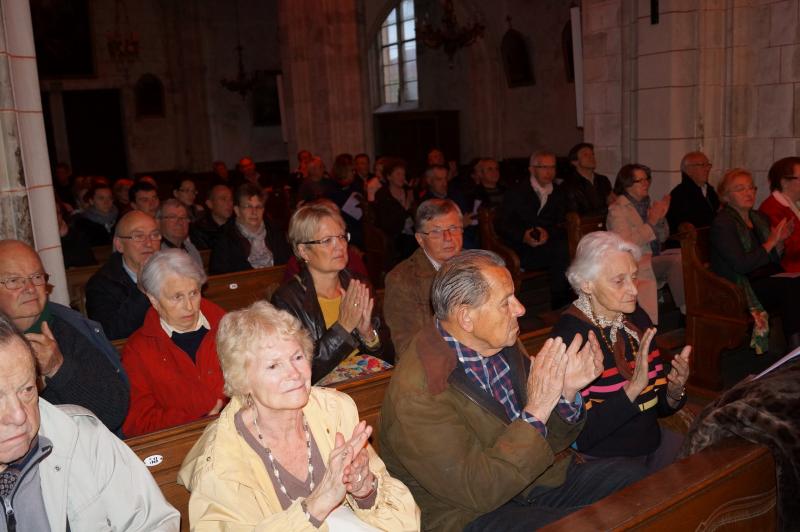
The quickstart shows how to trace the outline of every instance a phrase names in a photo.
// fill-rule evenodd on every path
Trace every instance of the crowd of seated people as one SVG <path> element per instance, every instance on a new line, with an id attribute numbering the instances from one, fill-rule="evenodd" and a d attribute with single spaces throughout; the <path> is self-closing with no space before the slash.
<path id="1" fill-rule="evenodd" d="M 670 464 L 675 458 L 682 437 L 660 427 L 656 419 L 676 413 L 686 402 L 690 346 L 666 363 L 653 341 L 660 316 L 658 287 L 666 282 L 676 306 L 684 313 L 681 255 L 673 241 L 682 222 L 710 228 L 711 269 L 741 287 L 754 320 L 753 347 L 766 351 L 770 315 L 779 315 L 788 347 L 800 346 L 800 322 L 791 305 L 800 298 L 800 280 L 775 274 L 800 270 L 800 157 L 778 160 L 769 172 L 770 194 L 757 211 L 752 174 L 740 168 L 725 173 L 716 190 L 709 182 L 711 164 L 703 152 L 688 152 L 681 162 L 682 182 L 662 199 L 650 199 L 651 173 L 642 163 L 622 166 L 614 184 L 598 173 L 593 145 L 581 142 L 568 153 L 568 172 L 558 172 L 556 153 L 542 148 L 529 157 L 527 175 L 502 175 L 497 159 L 479 158 L 469 173 L 448 162 L 440 149 L 430 150 L 421 175 L 411 175 L 404 159 L 380 156 L 372 169 L 367 154 L 336 156 L 330 177 L 321 158 L 302 149 L 296 169 L 284 179 L 260 170 L 250 157 L 241 158 L 234 172 L 217 160 L 208 180 L 183 175 L 166 184 L 147 176 L 136 180 L 72 177 L 65 164 L 56 169 L 55 184 L 64 257 L 74 266 L 102 262 L 86 287 L 86 315 L 49 301 L 43 264 L 34 250 L 19 241 L 0 241 L 0 309 L 33 356 L 42 408 L 74 403 L 92 411 L 108 430 L 126 438 L 221 414 L 187 458 L 179 478 L 191 492 L 190 525 L 249 523 L 290 529 L 341 523 L 392 529 L 527 530 L 555 520 Z M 529 359 L 518 340 L 523 305 L 515 298 L 512 276 L 498 256 L 482 249 L 475 226 L 477 209 L 493 209 L 496 232 L 527 270 L 546 270 L 551 304 L 561 315 L 542 351 Z M 230 314 L 200 294 L 208 275 L 285 266 L 284 281 L 270 300 Z M 391 367 L 380 358 L 397 361 L 381 411 L 381 460 L 366 442 L 370 433 L 347 398 L 327 387 L 350 377 Z M 382 309 L 368 275 L 364 218 L 366 208 L 389 244 Z M 570 265 L 566 213 L 605 218 L 607 230 L 584 236 Z M 292 217 L 279 221 L 267 205 L 268 195 L 285 193 Z M 93 260 L 91 247 L 112 246 L 108 260 Z M 232 480 L 212 463 L 244 476 Z M 125 340 L 121 356 L 108 340 Z M 85 423 L 79 415 L 69 412 L 66 423 Z"/>

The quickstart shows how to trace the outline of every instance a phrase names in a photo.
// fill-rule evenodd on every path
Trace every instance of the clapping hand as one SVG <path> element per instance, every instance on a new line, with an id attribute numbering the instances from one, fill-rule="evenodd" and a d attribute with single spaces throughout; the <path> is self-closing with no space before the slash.
<path id="1" fill-rule="evenodd" d="M 597 378 L 603 372 L 603 354 L 596 336 L 593 331 L 589 331 L 586 341 L 581 348 L 582 337 L 577 333 L 566 352 L 567 361 L 562 396 L 572 403 L 577 393 Z"/>
<path id="2" fill-rule="evenodd" d="M 650 345 L 656 333 L 656 328 L 652 327 L 645 331 L 640 341 L 639 350 L 636 355 L 635 366 L 634 372 L 631 378 L 623 387 L 628 398 L 633 403 L 649 382 L 649 362 L 648 358 L 650 350 Z"/>
<path id="3" fill-rule="evenodd" d="M 525 410 L 545 424 L 559 400 L 563 391 L 567 362 L 566 347 L 561 338 L 548 339 L 533 360 L 527 384 L 527 401 Z"/>
<path id="4" fill-rule="evenodd" d="M 692 347 L 688 345 L 683 348 L 680 354 L 673 358 L 670 371 L 667 376 L 667 391 L 668 399 L 671 399 L 674 404 L 678 403 L 684 391 L 690 372 L 690 355 Z"/>

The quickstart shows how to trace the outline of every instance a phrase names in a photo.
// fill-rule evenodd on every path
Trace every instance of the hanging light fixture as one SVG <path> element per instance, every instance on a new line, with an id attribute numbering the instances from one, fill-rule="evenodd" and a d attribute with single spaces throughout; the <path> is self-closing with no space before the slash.
<path id="1" fill-rule="evenodd" d="M 441 26 L 436 28 L 427 21 L 428 14 L 422 24 L 417 26 L 416 33 L 419 39 L 427 46 L 434 49 L 442 48 L 447 55 L 452 69 L 454 55 L 459 50 L 475 43 L 484 34 L 485 26 L 477 19 L 462 27 L 458 27 L 458 22 L 454 7 L 453 0 L 442 0 L 443 13 L 441 19 Z"/>
<path id="2" fill-rule="evenodd" d="M 241 43 L 239 20 L 239 5 L 237 0 L 235 4 L 237 39 L 237 45 L 235 48 L 238 60 L 238 69 L 236 77 L 232 79 L 223 78 L 220 82 L 222 86 L 228 90 L 239 94 L 243 100 L 247 97 L 248 93 L 252 91 L 255 85 L 256 81 L 255 77 L 245 71 L 243 59 L 243 52 L 244 48 Z"/>

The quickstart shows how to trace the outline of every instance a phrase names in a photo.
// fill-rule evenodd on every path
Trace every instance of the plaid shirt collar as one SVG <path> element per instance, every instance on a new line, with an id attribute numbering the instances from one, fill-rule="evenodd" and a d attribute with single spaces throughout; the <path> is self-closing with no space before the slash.
<path id="1" fill-rule="evenodd" d="M 454 350 L 461 365 L 469 380 L 502 405 L 507 414 L 509 419 L 513 421 L 521 416 L 522 408 L 516 397 L 510 373 L 511 369 L 502 351 L 492 356 L 485 357 L 459 342 L 445 330 L 437 318 L 435 324 L 444 341 Z"/>

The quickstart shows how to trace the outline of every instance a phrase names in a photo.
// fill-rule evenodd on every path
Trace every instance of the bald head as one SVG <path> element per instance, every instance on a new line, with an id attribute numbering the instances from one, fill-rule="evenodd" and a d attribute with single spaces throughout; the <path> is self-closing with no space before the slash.
<path id="1" fill-rule="evenodd" d="M 115 251 L 121 253 L 126 264 L 133 272 L 138 272 L 149 257 L 160 248 L 161 235 L 157 221 L 151 216 L 141 211 L 134 210 L 127 213 L 121 218 L 115 229 L 114 246 Z"/>
<path id="2" fill-rule="evenodd" d="M 46 272 L 36 251 L 24 242 L 13 240 L 1 240 L 0 245 L 0 278 L 4 283 L 0 288 L 0 311 L 9 317 L 19 330 L 26 330 L 38 319 L 45 307 L 47 300 Z"/>
<path id="3" fill-rule="evenodd" d="M 686 153 L 681 162 L 681 171 L 692 179 L 698 186 L 702 186 L 707 183 L 712 166 L 707 156 L 703 152 L 697 151 Z"/>

